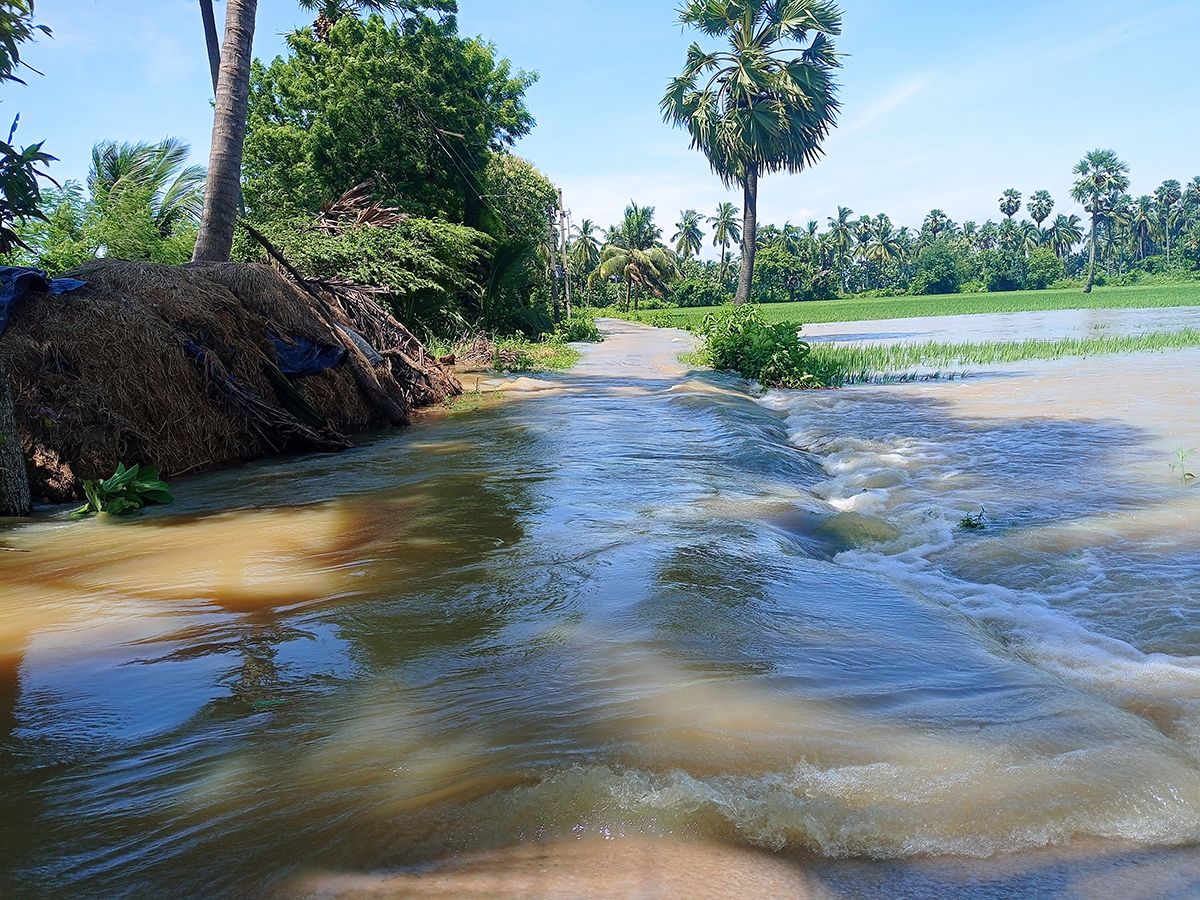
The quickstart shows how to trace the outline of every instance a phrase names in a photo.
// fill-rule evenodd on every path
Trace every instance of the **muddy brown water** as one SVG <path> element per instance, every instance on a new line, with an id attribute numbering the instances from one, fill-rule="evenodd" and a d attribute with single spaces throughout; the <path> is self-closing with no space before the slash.
<path id="1" fill-rule="evenodd" d="M 130 521 L 69 522 L 60 511 L 0 527 L 0 545 L 32 551 L 0 554 L 0 896 L 19 898 L 781 897 L 814 898 L 1191 898 L 1200 892 L 1200 493 L 1168 468 L 1176 450 L 1200 445 L 1194 351 L 992 367 L 962 381 L 750 396 L 743 382 L 679 365 L 686 334 L 607 322 L 611 336 L 565 376 L 480 380 L 504 396 L 425 416 L 411 428 L 374 437 L 350 453 L 259 464 L 178 482 L 178 503 Z M 983 508 L 986 529 L 957 527 Z"/>

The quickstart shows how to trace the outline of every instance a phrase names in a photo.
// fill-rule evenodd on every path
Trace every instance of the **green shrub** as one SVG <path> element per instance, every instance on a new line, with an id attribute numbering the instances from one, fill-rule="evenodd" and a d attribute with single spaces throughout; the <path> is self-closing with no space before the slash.
<path id="1" fill-rule="evenodd" d="M 1061 279 L 1063 272 L 1063 265 L 1061 260 L 1048 248 L 1043 247 L 1033 250 L 1029 256 L 1027 264 L 1026 289 L 1035 290 L 1041 290 Z"/>
<path id="2" fill-rule="evenodd" d="M 604 339 L 596 326 L 593 317 L 584 313 L 578 313 L 558 323 L 555 328 L 553 334 L 554 339 L 565 342 L 600 342 Z"/>
<path id="3" fill-rule="evenodd" d="M 701 361 L 715 368 L 733 370 L 743 377 L 757 379 L 764 385 L 789 387 L 816 386 L 818 381 L 805 365 L 810 347 L 798 337 L 801 325 L 789 322 L 769 324 L 764 320 L 758 307 L 749 305 L 727 307 L 705 316 L 699 332 L 706 338 L 700 354 Z"/>

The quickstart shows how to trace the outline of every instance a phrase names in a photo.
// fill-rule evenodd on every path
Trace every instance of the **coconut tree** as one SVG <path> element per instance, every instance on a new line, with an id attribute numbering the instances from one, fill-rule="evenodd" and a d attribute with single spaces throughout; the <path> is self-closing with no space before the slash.
<path id="1" fill-rule="evenodd" d="M 738 222 L 738 209 L 732 203 L 724 202 L 717 207 L 717 216 L 707 218 L 708 222 L 713 228 L 713 246 L 720 246 L 722 249 L 720 275 L 722 282 L 725 277 L 727 258 L 729 247 L 742 239 L 741 227 Z"/>
<path id="2" fill-rule="evenodd" d="M 854 243 L 853 230 L 849 220 L 854 210 L 838 205 L 836 217 L 827 217 L 829 227 L 826 234 L 833 248 L 838 269 L 841 275 L 843 291 L 847 286 L 846 260 Z"/>
<path id="3" fill-rule="evenodd" d="M 1131 244 L 1136 251 L 1138 259 L 1143 259 L 1146 255 L 1145 250 L 1147 242 L 1151 240 L 1156 227 L 1156 212 L 1154 198 L 1148 195 L 1140 195 L 1134 202 L 1129 212 L 1129 231 Z"/>
<path id="4" fill-rule="evenodd" d="M 1113 151 L 1096 149 L 1085 156 L 1073 169 L 1073 174 L 1078 176 L 1072 188 L 1072 197 L 1083 204 L 1091 219 L 1088 278 L 1083 292 L 1090 293 L 1094 282 L 1094 268 L 1097 244 L 1097 232 L 1102 219 L 1111 212 L 1118 198 L 1129 187 L 1128 166 L 1116 156 Z"/>
<path id="5" fill-rule="evenodd" d="M 633 287 L 637 287 L 639 292 L 647 290 L 659 297 L 664 297 L 668 285 L 679 277 L 679 269 L 674 254 L 659 242 L 662 231 L 653 224 L 654 207 L 640 207 L 631 202 L 626 209 L 622 224 L 609 229 L 607 242 L 601 253 L 599 264 L 589 277 L 589 283 L 617 278 L 625 282 L 626 288 L 624 307 L 628 310 L 632 299 L 633 309 L 637 309 L 638 295 L 633 295 Z"/>
<path id="6" fill-rule="evenodd" d="M 1004 191 L 999 201 L 999 211 L 1010 220 L 1020 210 L 1021 204 L 1021 193 L 1015 189 L 1009 188 Z"/>
<path id="7" fill-rule="evenodd" d="M 246 126 L 251 54 L 257 5 L 257 0 L 227 0 L 226 23 L 216 94 L 212 143 L 204 197 L 204 203 L 193 261 L 226 262 L 230 257 L 240 198 L 241 165 Z"/>
<path id="8" fill-rule="evenodd" d="M 1046 231 L 1046 240 L 1059 258 L 1064 258 L 1070 254 L 1073 247 L 1084 238 L 1080 227 L 1081 221 L 1080 217 L 1074 214 L 1066 215 L 1060 213 Z"/>
<path id="9" fill-rule="evenodd" d="M 1027 204 L 1027 210 L 1040 231 L 1044 220 L 1050 216 L 1054 207 L 1054 201 L 1047 190 L 1037 190 L 1030 198 Z"/>
<path id="10" fill-rule="evenodd" d="M 182 221 L 198 219 L 202 209 L 205 172 L 201 166 L 185 166 L 189 151 L 188 145 L 175 138 L 168 138 L 155 144 L 102 142 L 93 147 L 91 165 L 87 180 L 93 203 L 102 209 L 127 190 L 145 191 L 149 196 L 151 216 L 161 236 L 170 236 Z"/>
<path id="11" fill-rule="evenodd" d="M 1170 247 L 1171 227 L 1174 223 L 1178 204 L 1182 197 L 1182 191 L 1179 181 L 1170 179 L 1163 182 L 1155 191 L 1154 195 L 1160 221 L 1160 229 L 1164 238 L 1167 266 L 1170 262 Z"/>
<path id="12" fill-rule="evenodd" d="M 677 230 L 672 239 L 675 243 L 675 249 L 677 254 L 687 259 L 699 254 L 703 235 L 701 228 L 701 217 L 697 210 L 693 209 L 682 210 L 680 221 L 676 223 Z"/>
<path id="13" fill-rule="evenodd" d="M 749 297 L 756 244 L 758 180 L 761 174 L 779 171 L 798 172 L 815 163 L 822 153 L 820 145 L 834 124 L 838 107 L 832 75 L 839 62 L 829 37 L 841 34 L 840 10 L 830 0 L 685 0 L 678 17 L 682 23 L 696 27 L 709 38 L 727 38 L 728 50 L 707 52 L 694 42 L 688 50 L 684 70 L 671 84 L 661 104 L 664 119 L 689 130 L 693 147 L 704 151 L 713 169 L 726 185 L 739 184 L 743 191 L 742 257 L 735 303 L 745 303 Z"/>
<path id="14" fill-rule="evenodd" d="M 573 227 L 574 237 L 569 247 L 568 254 L 574 269 L 582 275 L 587 275 L 595 268 L 599 261 L 600 253 L 600 245 L 595 236 L 596 226 L 593 220 L 585 218 L 578 225 Z"/>

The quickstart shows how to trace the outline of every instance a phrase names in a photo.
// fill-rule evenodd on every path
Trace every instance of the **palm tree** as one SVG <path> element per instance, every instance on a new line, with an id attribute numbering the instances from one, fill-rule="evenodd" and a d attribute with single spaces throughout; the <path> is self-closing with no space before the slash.
<path id="1" fill-rule="evenodd" d="M 1060 213 L 1046 231 L 1046 238 L 1054 251 L 1061 259 L 1069 255 L 1073 247 L 1083 239 L 1082 232 L 1080 228 L 1081 220 L 1076 214 L 1066 215 Z"/>
<path id="2" fill-rule="evenodd" d="M 1047 190 L 1038 190 L 1031 196 L 1027 204 L 1027 210 L 1040 231 L 1044 220 L 1052 213 L 1055 203 Z"/>
<path id="3" fill-rule="evenodd" d="M 849 223 L 849 217 L 853 214 L 853 210 L 839 205 L 837 209 L 837 217 L 827 217 L 829 228 L 826 233 L 833 246 L 838 268 L 842 276 L 843 291 L 847 286 L 847 273 L 845 269 L 845 262 L 854 241 L 853 231 Z"/>
<path id="4" fill-rule="evenodd" d="M 216 96 L 212 142 L 201 220 L 193 260 L 222 262 L 229 261 L 240 200 L 241 164 L 246 125 L 251 55 L 257 5 L 257 0 L 227 0 L 226 25 Z"/>
<path id="5" fill-rule="evenodd" d="M 596 226 L 593 220 L 586 218 L 573 228 L 575 236 L 569 247 L 568 255 L 575 271 L 584 276 L 589 275 L 599 262 L 600 252 L 600 246 L 594 234 Z"/>
<path id="6" fill-rule="evenodd" d="M 927 232 L 931 237 L 931 239 L 936 240 L 940 233 L 945 230 L 950 221 L 946 213 L 939 209 L 934 209 L 926 216 L 923 224 L 922 231 Z"/>
<path id="7" fill-rule="evenodd" d="M 727 52 L 705 52 L 694 42 L 689 49 L 683 73 L 673 80 L 661 104 L 665 119 L 690 131 L 693 147 L 703 150 L 713 169 L 726 185 L 739 184 L 743 190 L 743 251 L 735 303 L 746 303 L 752 279 L 756 238 L 758 181 L 760 174 L 778 171 L 798 172 L 816 162 L 821 154 L 820 144 L 834 124 L 838 106 L 831 72 L 840 64 L 828 37 L 841 33 L 840 11 L 830 0 L 685 0 L 678 16 L 681 22 L 697 28 L 708 37 L 728 37 Z"/>
<path id="8" fill-rule="evenodd" d="M 1166 264 L 1170 265 L 1170 239 L 1171 227 L 1174 222 L 1177 205 L 1182 197 L 1182 192 L 1180 184 L 1177 180 L 1170 179 L 1163 182 L 1155 191 L 1155 200 L 1161 221 L 1161 231 L 1164 236 L 1166 253 Z"/>
<path id="9" fill-rule="evenodd" d="M 1087 154 L 1073 169 L 1073 174 L 1079 176 L 1072 187 L 1072 197 L 1082 203 L 1091 216 L 1091 228 L 1088 276 L 1084 291 L 1090 294 L 1094 281 L 1094 269 L 1098 227 L 1103 217 L 1110 213 L 1119 195 L 1129 188 L 1128 166 L 1116 156 L 1113 151 L 1097 149 Z"/>
<path id="10" fill-rule="evenodd" d="M 589 284 L 618 277 L 626 283 L 626 291 L 624 307 L 628 310 L 632 297 L 633 309 L 637 308 L 637 296 L 631 294 L 635 284 L 640 291 L 645 289 L 660 297 L 665 295 L 668 284 L 679 277 L 679 269 L 673 253 L 659 242 L 662 230 L 653 225 L 654 207 L 640 207 L 632 202 L 626 209 L 623 224 L 609 229 L 607 242 L 601 253 L 599 265 L 589 276 Z"/>
<path id="11" fill-rule="evenodd" d="M 720 277 L 723 282 L 725 277 L 727 256 L 730 245 L 742 240 L 742 231 L 737 220 L 738 210 L 732 203 L 724 202 L 718 206 L 716 216 L 708 218 L 708 222 L 713 228 L 713 245 L 722 247 Z"/>
<path id="12" fill-rule="evenodd" d="M 672 239 L 675 243 L 676 253 L 686 259 L 699 254 L 703 235 L 700 225 L 700 214 L 694 208 L 681 211 L 681 219 L 676 225 L 677 230 Z"/>
<path id="13" fill-rule="evenodd" d="M 1020 210 L 1021 202 L 1021 193 L 1015 189 L 1009 188 L 1004 191 L 999 201 L 999 209 L 1003 215 L 1010 219 Z"/>
<path id="14" fill-rule="evenodd" d="M 1156 220 L 1154 199 L 1148 195 L 1141 195 L 1134 202 L 1129 215 L 1129 224 L 1130 238 L 1139 259 L 1144 259 L 1146 242 L 1151 239 L 1156 226 Z"/>
<path id="15" fill-rule="evenodd" d="M 182 221 L 199 219 L 203 204 L 204 169 L 199 166 L 184 167 L 189 153 L 189 146 L 175 138 L 167 138 L 157 144 L 102 142 L 93 146 L 91 166 L 87 180 L 93 203 L 102 208 L 127 190 L 145 190 L 149 195 L 151 213 L 155 226 L 163 237 L 170 236 Z"/>

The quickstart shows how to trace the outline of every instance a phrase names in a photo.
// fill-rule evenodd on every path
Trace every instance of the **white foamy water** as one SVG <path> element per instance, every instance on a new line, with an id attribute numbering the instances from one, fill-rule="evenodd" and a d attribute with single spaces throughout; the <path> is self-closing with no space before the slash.
<path id="1" fill-rule="evenodd" d="M 898 536 L 844 550 L 836 561 L 885 576 L 950 609 L 967 614 L 1036 666 L 1150 722 L 1193 759 L 1200 758 L 1200 487 L 1171 468 L 1178 451 L 1200 446 L 1200 404 L 1195 400 L 1200 351 L 1190 350 L 989 366 L 963 381 L 848 388 L 837 392 L 769 394 L 762 403 L 786 414 L 792 443 L 817 449 L 827 476 L 815 491 L 835 507 L 879 518 L 898 529 Z M 1097 311 L 903 321 L 913 341 L 1067 336 L 1098 321 L 1115 331 L 1155 330 L 1180 319 L 1178 310 Z M 829 335 L 883 337 L 890 323 L 822 326 Z M 963 528 L 962 519 L 982 513 L 985 529 Z M 987 328 L 1002 319 L 998 334 Z"/>

